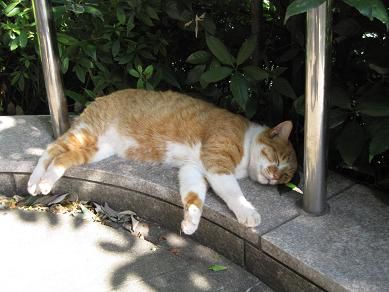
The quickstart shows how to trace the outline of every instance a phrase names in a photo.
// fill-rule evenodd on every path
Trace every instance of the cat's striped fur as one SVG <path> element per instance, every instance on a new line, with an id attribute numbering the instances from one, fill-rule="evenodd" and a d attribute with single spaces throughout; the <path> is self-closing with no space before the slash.
<path id="1" fill-rule="evenodd" d="M 69 167 L 101 160 L 116 154 L 124 158 L 165 163 L 179 168 L 180 193 L 184 207 L 184 218 L 181 229 L 188 234 L 192 234 L 198 227 L 208 185 L 224 200 L 237 217 L 238 221 L 250 227 L 260 224 L 260 216 L 252 205 L 245 198 L 236 179 L 248 176 L 255 181 L 265 184 L 286 183 L 291 179 L 297 167 L 296 155 L 291 144 L 288 140 L 293 124 L 287 120 L 272 129 L 252 123 L 241 116 L 216 107 L 203 101 L 170 91 L 160 92 L 129 89 L 115 92 L 107 96 L 99 98 L 88 106 L 67 132 L 50 145 L 40 159 L 29 180 L 28 190 L 32 195 L 49 193 L 55 183 Z"/>

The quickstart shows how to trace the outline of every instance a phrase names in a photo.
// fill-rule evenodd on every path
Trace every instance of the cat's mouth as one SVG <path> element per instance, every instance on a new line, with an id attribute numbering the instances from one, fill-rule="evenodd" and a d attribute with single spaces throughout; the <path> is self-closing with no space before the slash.
<path id="1" fill-rule="evenodd" d="M 271 184 L 271 180 L 264 175 L 261 171 L 254 168 L 250 168 L 249 171 L 249 178 L 250 176 L 251 180 L 256 181 L 262 184 Z"/>

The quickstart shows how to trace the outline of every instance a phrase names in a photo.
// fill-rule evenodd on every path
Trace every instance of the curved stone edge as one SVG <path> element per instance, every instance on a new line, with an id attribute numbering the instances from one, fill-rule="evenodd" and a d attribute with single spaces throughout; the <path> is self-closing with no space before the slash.
<path id="1" fill-rule="evenodd" d="M 202 218 L 199 228 L 191 238 L 206 246 L 211 248 L 258 277 L 271 287 L 279 291 L 322 291 L 319 287 L 263 252 L 259 245 L 254 245 L 250 242 L 213 221 L 206 218 Z M 106 202 L 115 209 L 120 210 L 130 209 L 136 212 L 140 217 L 157 223 L 179 234 L 183 211 L 181 206 L 136 190 L 110 184 L 66 176 L 60 179 L 52 192 L 63 193 L 71 191 L 78 194 L 81 200 L 92 200 L 102 204 Z M 33 166 L 32 162 L 30 170 L 27 163 L 12 172 L 0 172 L 0 193 L 7 195 L 20 194 L 26 194 L 26 185 Z"/>

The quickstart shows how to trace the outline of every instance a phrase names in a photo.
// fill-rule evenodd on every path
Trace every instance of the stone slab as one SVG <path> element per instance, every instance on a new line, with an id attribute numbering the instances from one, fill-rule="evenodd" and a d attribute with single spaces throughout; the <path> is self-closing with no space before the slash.
<path id="1" fill-rule="evenodd" d="M 382 199 L 386 195 L 360 185 L 356 185 L 329 201 L 330 207 L 330 212 L 324 216 L 318 217 L 300 216 L 262 237 L 262 250 L 325 289 L 331 291 L 389 291 L 389 206 L 383 203 Z"/>
<path id="2" fill-rule="evenodd" d="M 206 266 L 209 267 L 209 266 L 223 262 L 224 256 L 205 246 L 200 244 L 187 236 L 181 236 L 158 225 L 150 222 L 141 222 L 137 227 L 135 231 L 137 235 L 143 236 L 146 240 L 150 241 L 160 247 L 172 252 L 190 262 L 195 262 L 198 267 Z M 208 270 L 207 273 L 213 274 L 213 277 L 223 284 L 224 289 L 235 291 L 261 291 L 265 288 L 263 283 L 258 281 L 258 278 L 252 275 L 238 280 L 241 269 L 239 266 L 233 263 L 229 263 L 226 270 L 221 273 L 215 273 Z"/>
<path id="3" fill-rule="evenodd" d="M 44 212 L 29 212 L 17 210 L 0 211 L 0 230 L 2 235 L 0 251 L 2 252 L 0 271 L 2 291 L 14 292 L 19 291 L 145 291 L 246 291 L 251 288 L 256 289 L 250 291 L 272 291 L 256 278 L 224 258 L 210 252 L 207 256 L 230 268 L 234 272 L 220 276 L 224 273 L 211 273 L 208 269 L 208 263 L 174 254 L 166 249 L 147 241 L 135 237 L 126 232 L 99 224 L 86 221 L 79 222 L 68 215 L 61 215 Z M 235 286 L 227 286 L 226 275 Z M 201 250 L 207 249 L 203 246 Z"/>
<path id="4" fill-rule="evenodd" d="M 276 291 L 289 291 L 293 292 L 295 291 L 316 292 L 323 291 L 323 290 L 306 279 L 274 259 L 262 251 L 247 243 L 245 257 L 247 270 L 259 278 Z"/>
<path id="5" fill-rule="evenodd" d="M 15 188 L 15 184 L 13 176 L 13 174 L 1 173 L 0 174 L 0 195 L 11 195 L 15 194 L 16 189 Z"/>
<path id="6" fill-rule="evenodd" d="M 209 192 L 205 204 L 203 216 L 242 238 L 246 239 L 255 245 L 259 245 L 259 236 L 298 216 L 300 210 L 296 205 L 296 201 L 302 197 L 298 194 L 290 191 L 281 194 L 279 188 L 272 186 L 264 186 L 253 182 L 248 179 L 242 179 L 240 183 L 243 191 L 262 216 L 262 224 L 254 229 L 248 228 L 238 223 L 235 217 L 227 207 L 213 192 Z M 158 165 L 131 161 L 126 161 L 113 157 L 97 163 L 73 168 L 68 171 L 65 176 L 119 186 L 146 194 L 181 207 L 178 189 L 177 170 Z M 4 143 L 5 147 L 0 147 L 0 172 L 13 172 L 28 173 L 32 171 L 36 162 L 48 143 L 52 141 L 50 125 L 50 120 L 48 116 L 17 116 L 13 117 L 0 117 L 0 143 Z M 337 175 L 330 172 L 329 181 L 329 194 L 335 194 L 349 186 L 350 182 L 346 180 L 339 180 Z"/>
<path id="7" fill-rule="evenodd" d="M 69 191 L 78 195 L 81 200 L 94 201 L 103 204 L 106 202 L 113 208 L 117 210 L 133 210 L 142 218 L 157 222 L 173 231 L 180 232 L 180 224 L 183 218 L 183 208 L 145 194 L 122 188 L 88 181 L 63 177 L 54 188 L 54 193 L 65 193 Z M 226 256 L 227 258 L 240 265 L 244 264 L 244 253 L 243 240 L 232 233 L 208 220 L 203 218 L 196 233 L 192 236 L 193 238 Z M 14 174 L 17 189 L 20 195 L 26 192 L 25 187 L 28 180 L 28 175 L 22 174 Z"/>

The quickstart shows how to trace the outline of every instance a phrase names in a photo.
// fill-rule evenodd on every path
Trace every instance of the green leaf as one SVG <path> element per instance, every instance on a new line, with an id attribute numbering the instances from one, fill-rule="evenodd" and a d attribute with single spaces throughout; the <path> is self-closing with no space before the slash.
<path id="1" fill-rule="evenodd" d="M 336 147 L 339 151 L 342 158 L 347 165 L 352 166 L 361 153 L 364 146 L 367 141 L 368 137 L 365 130 L 354 120 L 349 122 L 348 122 L 339 135 L 336 141 Z"/>
<path id="2" fill-rule="evenodd" d="M 159 17 L 156 11 L 153 7 L 149 6 L 147 6 L 146 9 L 146 11 L 149 17 L 156 20 L 159 20 Z"/>
<path id="3" fill-rule="evenodd" d="M 69 59 L 70 58 L 66 57 L 62 60 L 61 65 L 61 71 L 64 75 L 68 70 L 69 64 Z"/>
<path id="4" fill-rule="evenodd" d="M 280 77 L 276 79 L 275 78 L 273 85 L 274 89 L 281 94 L 287 97 L 294 99 L 296 99 L 296 95 L 292 87 L 289 82 L 285 78 L 281 77 Z"/>
<path id="5" fill-rule="evenodd" d="M 374 117 L 382 117 L 389 116 L 389 97 L 385 95 L 375 95 L 377 96 L 365 97 L 366 98 L 360 100 L 356 107 L 356 110 L 364 114 Z"/>
<path id="6" fill-rule="evenodd" d="M 187 63 L 194 64 L 204 64 L 208 62 L 210 60 L 211 56 L 209 52 L 203 50 L 199 50 L 191 54 L 186 60 Z"/>
<path id="7" fill-rule="evenodd" d="M 77 64 L 74 68 L 74 69 L 79 80 L 83 83 L 85 83 L 85 79 L 86 71 L 85 69 L 78 65 Z"/>
<path id="8" fill-rule="evenodd" d="M 96 98 L 96 94 L 92 91 L 88 89 L 85 88 L 84 91 L 90 98 L 95 99 Z"/>
<path id="9" fill-rule="evenodd" d="M 116 57 L 118 54 L 120 50 L 120 42 L 119 40 L 115 40 L 112 45 L 112 53 L 113 57 Z"/>
<path id="10" fill-rule="evenodd" d="M 381 0 L 342 0 L 346 3 L 351 6 L 355 8 L 363 15 L 367 17 L 371 20 L 373 20 L 373 18 L 377 18 L 379 20 L 388 27 L 389 27 L 389 19 L 386 7 L 385 6 Z"/>
<path id="11" fill-rule="evenodd" d="M 201 75 L 201 79 L 209 83 L 212 83 L 217 82 L 224 79 L 230 75 L 232 73 L 233 69 L 229 67 L 226 67 L 223 66 L 219 67 L 215 67 L 205 72 Z"/>
<path id="12" fill-rule="evenodd" d="M 273 77 L 271 78 L 275 78 L 279 76 L 283 73 L 289 68 L 286 67 L 279 67 L 275 68 L 272 72 L 271 70 L 270 75 Z"/>
<path id="13" fill-rule="evenodd" d="M 118 20 L 121 25 L 124 25 L 126 20 L 126 17 L 124 9 L 121 7 L 117 7 L 116 11 L 116 15 Z"/>
<path id="14" fill-rule="evenodd" d="M 228 268 L 222 265 L 220 265 L 214 264 L 216 265 L 212 265 L 208 267 L 208 269 L 213 271 L 215 272 L 222 271 L 227 269 Z"/>
<path id="15" fill-rule="evenodd" d="M 302 95 L 296 99 L 293 103 L 293 106 L 297 114 L 304 116 L 305 114 L 305 97 L 306 96 Z"/>
<path id="16" fill-rule="evenodd" d="M 251 78 L 258 81 L 261 81 L 268 78 L 269 76 L 268 72 L 267 72 L 259 67 L 251 65 L 250 65 L 243 68 L 242 67 L 243 72 L 249 76 Z"/>
<path id="17" fill-rule="evenodd" d="M 185 7 L 181 1 L 166 1 L 165 6 L 165 10 L 169 17 L 173 19 L 181 21 L 186 23 L 186 22 L 190 21 L 193 17 L 193 13 Z"/>
<path id="18" fill-rule="evenodd" d="M 369 162 L 378 154 L 380 154 L 384 152 L 389 149 L 389 124 L 387 123 L 381 125 L 379 129 L 375 132 L 369 146 Z"/>
<path id="19" fill-rule="evenodd" d="M 19 46 L 19 41 L 16 37 L 16 39 L 14 39 L 11 41 L 9 45 L 10 45 L 10 50 L 12 51 L 18 48 Z"/>
<path id="20" fill-rule="evenodd" d="M 94 16 L 98 18 L 102 21 L 104 21 L 103 15 L 101 11 L 98 9 L 92 6 L 84 6 L 85 12 Z"/>
<path id="21" fill-rule="evenodd" d="M 59 43 L 66 45 L 74 45 L 78 43 L 79 41 L 75 38 L 69 35 L 62 33 L 57 33 L 57 39 Z"/>
<path id="22" fill-rule="evenodd" d="M 64 90 L 65 95 L 75 101 L 81 103 L 79 104 L 85 105 L 87 101 L 87 99 L 82 95 L 74 91 L 70 90 Z"/>
<path id="23" fill-rule="evenodd" d="M 138 79 L 137 84 L 137 88 L 140 89 L 144 89 L 144 81 L 142 79 Z"/>
<path id="24" fill-rule="evenodd" d="M 153 73 L 154 70 L 153 65 L 150 65 L 146 67 L 143 73 L 145 75 L 146 79 L 149 79 Z"/>
<path id="25" fill-rule="evenodd" d="M 134 20 L 134 16 L 132 14 L 131 18 L 130 16 L 127 22 L 127 33 L 131 32 L 132 30 L 135 26 Z"/>
<path id="26" fill-rule="evenodd" d="M 128 73 L 132 76 L 136 78 L 139 78 L 140 76 L 139 72 L 132 68 L 128 70 Z"/>
<path id="27" fill-rule="evenodd" d="M 24 77 L 25 76 L 21 75 L 18 81 L 18 87 L 21 92 L 22 90 L 23 92 L 25 83 L 24 81 Z"/>
<path id="28" fill-rule="evenodd" d="M 79 64 L 83 67 L 87 69 L 89 69 L 93 68 L 93 63 L 89 60 L 86 58 L 83 57 L 78 60 L 78 64 Z"/>
<path id="29" fill-rule="evenodd" d="M 206 67 L 206 65 L 197 65 L 188 72 L 187 76 L 186 83 L 190 85 L 191 84 L 197 83 L 200 79 L 200 77 L 204 71 Z"/>
<path id="30" fill-rule="evenodd" d="M 253 35 L 243 43 L 238 53 L 237 60 L 237 62 L 236 60 L 238 66 L 246 61 L 253 53 L 256 47 L 257 41 L 256 37 L 257 36 Z"/>
<path id="31" fill-rule="evenodd" d="M 347 119 L 349 115 L 349 112 L 338 108 L 336 108 L 329 111 L 328 124 L 330 125 L 328 125 L 330 129 L 334 128 L 344 123 Z"/>
<path id="32" fill-rule="evenodd" d="M 150 90 L 154 90 L 154 88 L 152 84 L 146 81 L 145 85 L 145 89 Z"/>
<path id="33" fill-rule="evenodd" d="M 233 66 L 234 62 L 235 62 L 234 58 L 229 52 L 225 45 L 217 38 L 210 35 L 206 37 L 206 42 L 208 47 L 212 53 L 222 64 Z"/>
<path id="34" fill-rule="evenodd" d="M 7 6 L 4 10 L 4 13 L 6 16 L 10 16 L 8 15 L 20 2 L 21 1 L 16 1 L 12 3 Z"/>
<path id="35" fill-rule="evenodd" d="M 88 44 L 82 47 L 85 53 L 94 60 L 96 61 L 97 59 L 96 50 L 96 46 L 92 44 Z"/>
<path id="36" fill-rule="evenodd" d="M 309 8 L 314 8 L 325 2 L 327 0 L 294 0 L 287 8 L 287 9 L 284 22 L 285 24 L 289 18 L 294 15 L 300 14 L 306 12 Z"/>
<path id="37" fill-rule="evenodd" d="M 234 100 L 239 104 L 242 109 L 245 109 L 248 99 L 248 83 L 244 76 L 239 73 L 232 75 L 230 86 L 230 89 L 232 93 L 233 97 Z"/>
<path id="38" fill-rule="evenodd" d="M 301 194 L 303 194 L 303 192 L 299 187 L 294 184 L 290 182 L 285 185 L 290 188 L 292 190 Z"/>
<path id="39" fill-rule="evenodd" d="M 164 66 L 160 66 L 161 74 L 161 79 L 168 83 L 169 84 L 177 88 L 181 89 L 181 86 L 172 72 L 168 67 Z"/>
<path id="40" fill-rule="evenodd" d="M 15 7 L 15 8 L 10 11 L 10 12 L 5 15 L 8 17 L 12 17 L 19 14 L 21 11 L 22 10 L 18 7 Z"/>

